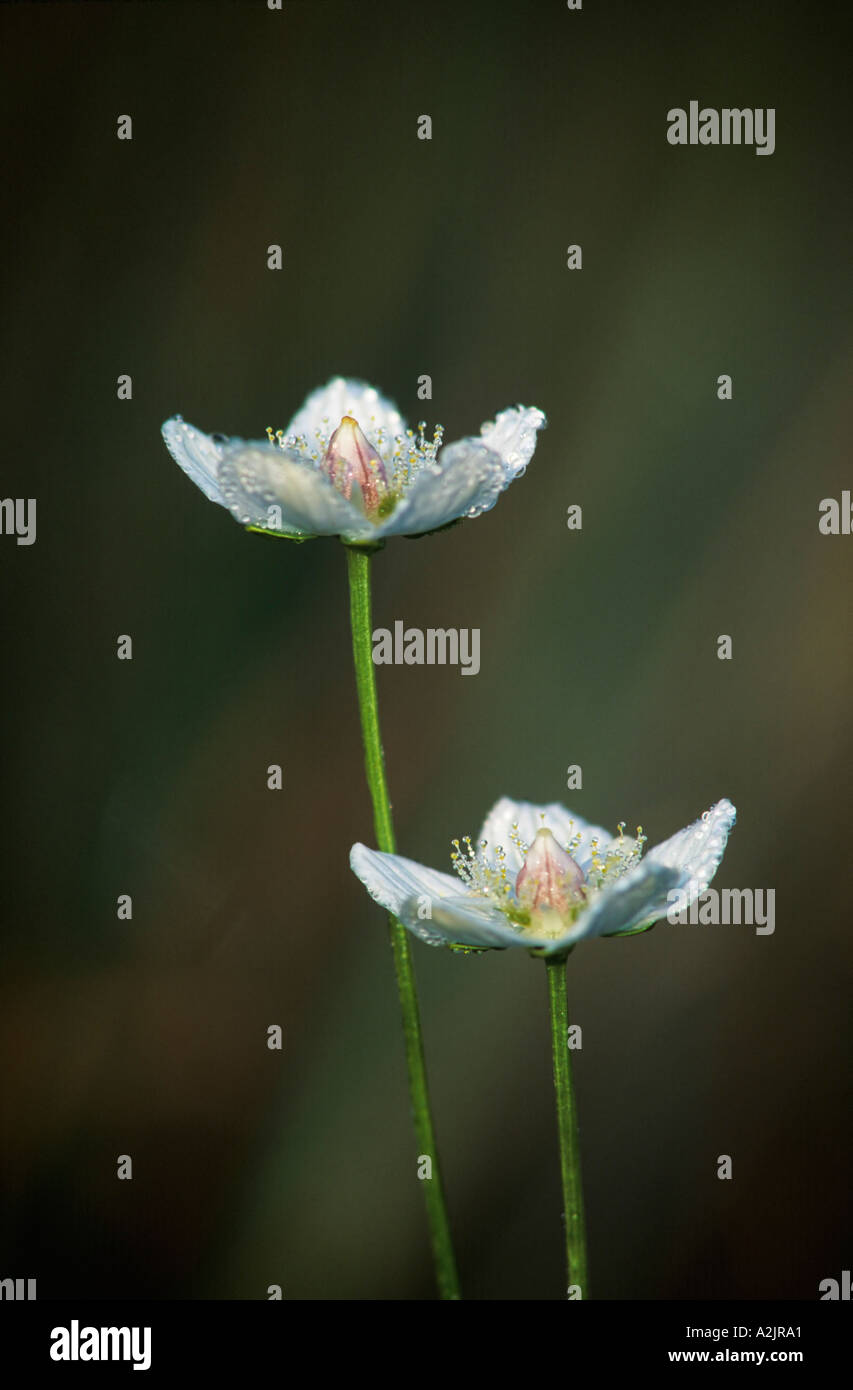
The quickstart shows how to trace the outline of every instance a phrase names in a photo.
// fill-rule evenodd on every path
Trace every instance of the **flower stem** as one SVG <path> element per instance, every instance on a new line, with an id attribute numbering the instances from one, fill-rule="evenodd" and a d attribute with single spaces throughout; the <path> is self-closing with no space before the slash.
<path id="1" fill-rule="evenodd" d="M 581 1292 L 574 1297 L 588 1298 L 587 1255 L 577 1112 L 572 1082 L 571 1059 L 568 1043 L 568 1014 L 565 973 L 566 959 L 550 957 L 546 959 L 553 1057 L 553 1072 L 556 1101 L 563 1199 L 568 1284 Z"/>
<path id="2" fill-rule="evenodd" d="M 440 1297 L 449 1301 L 461 1298 L 430 1107 L 421 1028 L 409 938 L 404 928 L 389 914 L 389 931 L 401 1008 L 412 1113 L 419 1154 L 431 1158 L 431 1176 L 423 1180 L 434 1262 Z M 347 547 L 353 653 L 368 785 L 372 799 L 377 846 L 382 852 L 394 853 L 395 841 L 380 732 L 376 684 L 373 660 L 370 575 L 371 556 L 366 550 Z"/>

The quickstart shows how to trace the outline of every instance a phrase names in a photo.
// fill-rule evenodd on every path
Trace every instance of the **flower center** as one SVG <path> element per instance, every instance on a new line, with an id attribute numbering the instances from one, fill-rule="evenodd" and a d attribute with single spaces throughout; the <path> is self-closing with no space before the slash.
<path id="1" fill-rule="evenodd" d="M 443 437 L 443 427 L 437 426 L 431 438 L 426 436 L 426 422 L 419 422 L 417 435 L 410 427 L 404 434 L 392 435 L 371 416 L 367 424 L 371 435 L 369 439 L 354 416 L 345 415 L 330 436 L 331 421 L 325 417 L 311 439 L 305 435 L 286 435 L 284 431 L 266 428 L 270 443 L 299 454 L 304 462 L 323 471 L 337 489 L 348 499 L 358 499 L 370 520 L 383 519 L 391 514 L 400 498 L 424 467 L 434 468 Z"/>
<path id="2" fill-rule="evenodd" d="M 388 491 L 388 478 L 382 459 L 366 437 L 354 417 L 346 415 L 332 435 L 321 466 L 339 492 L 349 500 L 356 489 L 360 494 L 364 511 L 368 517 L 378 514 L 381 501 Z"/>
<path id="3" fill-rule="evenodd" d="M 543 911 L 553 911 L 564 917 L 582 900 L 585 877 L 577 862 L 560 846 L 548 827 L 542 827 L 537 833 L 516 879 L 516 898 L 522 909 L 537 914 Z"/>
<path id="4" fill-rule="evenodd" d="M 523 862 L 513 884 L 506 866 L 507 854 L 501 845 L 492 847 L 483 839 L 476 850 L 469 836 L 453 841 L 452 864 L 468 891 L 493 902 L 522 933 L 534 940 L 560 937 L 597 895 L 639 861 L 647 837 L 639 826 L 635 837 L 625 836 L 625 822 L 618 824 L 618 838 L 602 844 L 596 835 L 591 838 L 585 858 L 586 873 L 572 856 L 582 846 L 584 835 L 577 831 L 564 848 L 545 825 L 544 821 L 530 846 L 521 838 L 517 821 L 508 833 Z"/>

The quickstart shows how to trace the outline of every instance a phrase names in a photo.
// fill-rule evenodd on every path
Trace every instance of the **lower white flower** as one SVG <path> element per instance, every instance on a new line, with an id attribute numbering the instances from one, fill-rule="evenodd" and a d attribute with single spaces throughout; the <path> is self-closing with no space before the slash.
<path id="1" fill-rule="evenodd" d="M 504 410 L 477 435 L 444 445 L 441 426 L 428 437 L 425 422 L 411 430 L 392 403 L 362 381 L 337 378 L 311 394 L 285 430 L 267 429 L 266 441 L 249 441 L 204 433 L 177 416 L 165 422 L 161 432 L 174 459 L 209 499 L 223 505 L 245 527 L 299 540 L 334 534 L 351 543 L 372 543 L 393 535 L 417 535 L 442 528 L 463 517 L 476 517 L 493 506 L 501 492 L 524 471 L 535 449 L 537 432 L 546 424 L 542 410 L 520 406 Z"/>
<path id="2" fill-rule="evenodd" d="M 722 799 L 694 823 L 642 855 L 646 838 L 640 826 L 631 837 L 620 823 L 616 837 L 554 803 L 543 807 L 502 797 L 488 814 L 475 847 L 469 837 L 454 843 L 451 857 L 457 878 L 396 855 L 374 851 L 359 843 L 352 847 L 350 865 L 373 897 L 424 943 L 475 949 L 521 947 L 546 955 L 563 952 L 585 937 L 629 934 L 647 929 L 667 914 L 671 890 L 687 890 L 687 906 L 707 888 L 721 860 L 737 812 L 729 800 Z"/>

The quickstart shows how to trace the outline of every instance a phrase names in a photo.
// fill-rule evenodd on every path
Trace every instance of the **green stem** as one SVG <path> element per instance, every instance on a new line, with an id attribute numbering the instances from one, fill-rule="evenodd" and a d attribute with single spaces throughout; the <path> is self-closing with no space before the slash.
<path id="1" fill-rule="evenodd" d="M 421 1028 L 409 938 L 404 928 L 389 914 L 389 931 L 400 1001 L 413 1121 L 420 1154 L 431 1158 L 431 1176 L 423 1181 L 433 1254 L 440 1297 L 451 1301 L 461 1298 L 430 1107 Z M 372 658 L 372 630 L 369 552 L 352 547 L 347 549 L 354 662 L 368 785 L 373 806 L 376 841 L 381 852 L 394 853 L 395 841 L 381 740 L 374 664 Z"/>
<path id="2" fill-rule="evenodd" d="M 588 1298 L 587 1256 L 578 1123 L 572 1080 L 571 1056 L 568 1044 L 568 1014 L 565 973 L 565 958 L 546 958 L 553 1057 L 553 1071 L 557 1113 L 563 1198 L 568 1285 L 580 1290 L 576 1297 Z"/>

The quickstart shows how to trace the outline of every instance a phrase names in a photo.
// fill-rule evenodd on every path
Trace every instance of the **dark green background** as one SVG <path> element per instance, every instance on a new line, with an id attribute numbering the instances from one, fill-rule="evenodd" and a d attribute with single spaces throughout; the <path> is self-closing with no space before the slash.
<path id="1" fill-rule="evenodd" d="M 375 623 L 481 628 L 483 669 L 475 679 L 437 668 L 379 669 L 386 749 L 401 852 L 447 868 L 450 837 L 475 831 L 495 798 L 565 799 L 566 765 L 581 762 L 585 784 L 571 804 L 594 821 L 642 823 L 654 843 L 727 794 L 740 813 L 717 886 L 776 888 L 776 931 L 675 927 L 580 947 L 569 961 L 570 1007 L 585 1036 L 577 1064 L 594 1291 L 600 1298 L 817 1298 L 819 1281 L 850 1267 L 849 1170 L 851 539 L 818 534 L 818 501 L 849 486 L 851 405 L 849 50 L 841 5 L 723 4 L 427 4 L 156 5 L 9 5 L 0 12 L 5 210 L 2 231 L 3 495 L 38 498 L 38 542 L 28 549 L 2 537 L 4 682 L 2 1275 L 38 1277 L 38 1296 L 264 1298 L 271 1282 L 292 1298 L 431 1298 L 433 1289 L 384 920 L 347 868 L 350 843 L 371 837 L 348 644 L 344 551 L 333 540 L 297 547 L 246 535 L 179 473 L 158 436 L 161 421 L 178 410 L 202 428 L 255 437 L 286 423 L 308 391 L 337 373 L 361 376 L 456 439 L 517 400 L 544 408 L 550 420 L 529 470 L 490 514 L 426 541 L 393 540 L 375 561 Z M 469 1298 L 560 1298 L 565 1287 L 543 967 L 520 952 L 467 958 L 415 946 L 428 1056 L 464 1287 Z M 776 152 L 668 146 L 665 112 L 691 101 L 777 109 Z M 435 400 L 425 409 L 415 397 L 418 374 L 432 374 Z M 133 923 L 116 922 L 116 895 L 133 894 Z M 269 763 L 284 765 L 284 791 L 265 790 Z M 133 1183 L 115 1179 L 117 1154 L 133 1155 Z M 133 374 L 133 402 L 116 401 L 116 376 Z M 734 661 L 717 661 L 717 634 L 733 635 Z M 283 272 L 264 267 L 270 242 L 284 246 Z M 566 531 L 566 508 L 583 505 L 583 533 Z M 583 244 L 583 272 L 564 268 L 571 242 Z M 114 657 L 120 633 L 133 635 L 133 663 Z M 284 1051 L 267 1051 L 266 1028 L 283 1026 Z M 434 118 L 432 143 L 415 138 L 420 113 Z M 734 377 L 733 402 L 715 397 L 721 372 Z M 716 1179 L 718 1154 L 733 1156 L 733 1181 Z M 133 115 L 133 142 L 114 136 L 123 113 Z"/>

